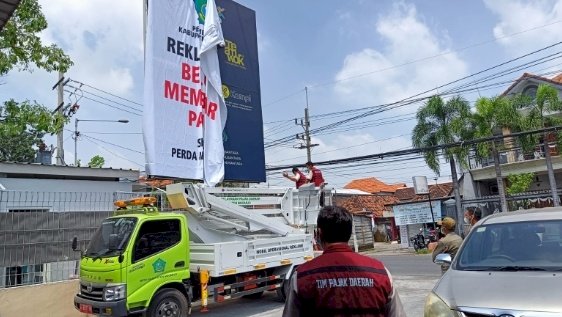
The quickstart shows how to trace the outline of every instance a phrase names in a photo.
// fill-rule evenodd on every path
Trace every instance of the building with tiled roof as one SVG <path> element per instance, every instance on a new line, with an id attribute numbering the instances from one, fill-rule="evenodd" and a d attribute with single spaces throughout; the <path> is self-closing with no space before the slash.
<path id="1" fill-rule="evenodd" d="M 398 200 L 395 196 L 391 195 L 358 195 L 356 196 L 340 197 L 336 196 L 334 200 L 336 205 L 340 206 L 345 208 L 354 214 L 372 214 L 376 218 L 382 218 L 385 211 L 391 211 L 391 205 L 398 202 Z"/>
<path id="2" fill-rule="evenodd" d="M 521 93 L 534 97 L 539 84 L 550 84 L 558 87 L 562 87 L 562 73 L 552 78 L 543 77 L 529 73 L 525 73 L 511 84 L 501 95 L 506 96 L 514 95 L 520 93 Z"/>
<path id="3" fill-rule="evenodd" d="M 406 187 L 405 183 L 393 184 L 387 184 L 381 181 L 374 177 L 369 177 L 371 178 L 356 179 L 352 181 L 343 187 L 346 189 L 355 189 L 373 194 L 386 193 L 395 193 L 397 189 Z"/>
<path id="4" fill-rule="evenodd" d="M 504 182 L 504 187 L 509 187 L 508 176 L 516 174 L 533 173 L 534 179 L 530 191 L 551 191 L 547 171 L 545 155 L 544 137 L 541 136 L 534 149 L 528 152 L 524 151 L 520 148 L 516 139 L 509 137 L 502 139 L 503 145 L 507 150 L 499 154 L 499 161 Z M 493 157 L 478 157 L 472 154 L 469 158 L 469 168 L 470 182 L 464 182 L 462 197 L 479 196 L 498 196 L 498 191 L 496 171 Z M 547 77 L 528 73 L 524 73 L 502 92 L 501 96 L 511 97 L 521 94 L 535 100 L 538 89 L 542 85 L 549 85 L 557 90 L 562 101 L 562 73 Z M 556 179 L 560 179 L 562 175 L 562 159 L 560 147 L 557 143 L 557 133 L 547 133 L 546 140 L 552 144 L 548 148 L 550 153 L 552 166 Z M 483 215 L 487 215 L 496 209 L 490 203 L 490 207 L 483 211 Z M 503 129 L 502 134 L 506 135 L 512 132 L 508 129 Z M 557 180 L 557 186 L 560 191 L 562 184 Z M 560 112 L 547 115 L 559 116 Z"/>
<path id="5" fill-rule="evenodd" d="M 429 185 L 429 190 L 432 201 L 433 200 L 450 198 L 453 194 L 453 182 L 445 183 Z M 426 195 L 416 195 L 413 187 L 407 187 L 396 190 L 395 197 L 401 202 L 413 202 L 426 201 L 429 197 Z"/>

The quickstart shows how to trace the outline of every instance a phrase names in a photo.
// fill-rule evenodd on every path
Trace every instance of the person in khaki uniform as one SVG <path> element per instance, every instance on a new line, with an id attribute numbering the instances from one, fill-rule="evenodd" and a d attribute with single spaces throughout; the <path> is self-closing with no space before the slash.
<path id="1" fill-rule="evenodd" d="M 437 255 L 443 253 L 450 254 L 453 260 L 463 240 L 459 235 L 454 232 L 456 224 L 455 220 L 450 217 L 446 217 L 442 219 L 444 220 L 438 222 L 438 224 L 441 228 L 442 232 L 445 236 L 437 242 L 436 246 L 432 253 L 432 258 L 434 262 Z M 449 264 L 441 264 L 442 275 L 446 272 L 449 267 Z"/>

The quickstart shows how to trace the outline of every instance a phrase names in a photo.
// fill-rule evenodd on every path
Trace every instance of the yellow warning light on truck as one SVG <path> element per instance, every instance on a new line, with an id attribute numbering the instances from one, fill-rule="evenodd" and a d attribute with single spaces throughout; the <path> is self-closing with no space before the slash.
<path id="1" fill-rule="evenodd" d="M 119 200 L 114 202 L 114 205 L 119 208 L 125 208 L 128 206 L 151 206 L 156 203 L 156 197 L 139 197 L 128 200 Z"/>

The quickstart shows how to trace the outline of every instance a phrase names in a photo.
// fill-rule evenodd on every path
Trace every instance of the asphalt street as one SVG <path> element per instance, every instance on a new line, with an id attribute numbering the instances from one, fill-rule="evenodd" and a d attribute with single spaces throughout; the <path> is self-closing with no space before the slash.
<path id="1" fill-rule="evenodd" d="M 423 315 L 423 306 L 426 296 L 433 287 L 440 276 L 440 270 L 438 266 L 431 262 L 431 257 L 427 255 L 371 255 L 383 262 L 392 274 L 402 302 L 408 316 L 411 317 L 418 317 Z M 258 300 L 246 299 L 241 299 L 223 303 L 210 305 L 208 313 L 200 313 L 198 308 L 194 308 L 193 316 L 202 316 L 225 317 L 237 316 L 258 317 L 278 317 L 282 315 L 283 307 L 283 303 L 278 300 L 274 292 L 264 294 L 262 298 Z"/>

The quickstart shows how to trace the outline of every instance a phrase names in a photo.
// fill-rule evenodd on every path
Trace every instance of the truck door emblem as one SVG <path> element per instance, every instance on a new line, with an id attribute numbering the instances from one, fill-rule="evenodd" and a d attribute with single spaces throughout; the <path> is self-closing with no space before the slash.
<path id="1" fill-rule="evenodd" d="M 154 272 L 157 273 L 159 273 L 164 272 L 166 264 L 167 263 L 163 260 L 159 258 L 152 264 Z"/>

